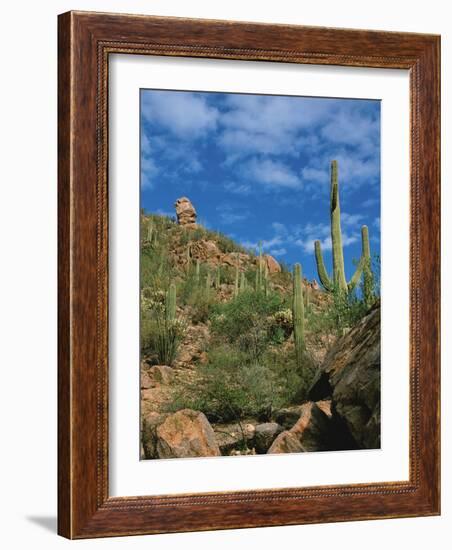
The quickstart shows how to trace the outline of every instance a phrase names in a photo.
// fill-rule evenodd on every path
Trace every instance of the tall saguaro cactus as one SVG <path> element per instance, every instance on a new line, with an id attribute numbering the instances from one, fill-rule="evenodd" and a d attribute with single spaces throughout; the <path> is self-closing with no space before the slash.
<path id="1" fill-rule="evenodd" d="M 262 242 L 260 241 L 258 247 L 259 245 L 259 258 L 258 263 L 259 271 L 258 282 L 259 290 L 262 290 L 263 280 L 263 263 L 262 246 Z"/>
<path id="2" fill-rule="evenodd" d="M 338 165 L 336 160 L 331 161 L 331 180 L 330 203 L 331 237 L 332 244 L 333 270 L 332 278 L 329 276 L 324 263 L 320 241 L 315 241 L 315 255 L 319 279 L 325 290 L 332 292 L 335 288 L 344 293 L 351 292 L 361 278 L 364 264 L 364 233 L 362 229 L 363 245 L 363 253 L 354 274 L 348 283 L 346 279 L 344 263 L 340 214 L 339 188 L 338 177 Z M 366 227 L 367 244 L 368 246 L 368 231 L 366 226 L 362 227 Z M 370 250 L 367 245 L 369 258 L 370 256 Z"/>
<path id="3" fill-rule="evenodd" d="M 195 280 L 197 285 L 199 285 L 200 279 L 200 261 L 198 258 L 196 261 L 195 276 Z"/>
<path id="4" fill-rule="evenodd" d="M 363 289 L 364 299 L 367 305 L 370 306 L 372 302 L 374 297 L 373 290 L 373 275 L 371 265 L 370 246 L 369 242 L 368 227 L 364 225 L 361 230 L 362 242 L 362 257 L 361 261 L 362 265 L 364 282 Z"/>
<path id="5" fill-rule="evenodd" d="M 241 293 L 242 292 L 245 290 L 246 290 L 246 282 L 245 273 L 243 272 L 241 272 L 240 279 L 240 285 L 239 289 Z"/>
<path id="6" fill-rule="evenodd" d="M 305 348 L 304 312 L 303 295 L 302 284 L 301 265 L 297 262 L 294 267 L 293 282 L 293 306 L 292 311 L 295 348 L 297 364 L 300 368 L 302 365 Z"/>
<path id="7" fill-rule="evenodd" d="M 166 316 L 168 321 L 174 321 L 176 317 L 176 287 L 175 283 L 171 283 L 168 290 L 166 298 Z"/>

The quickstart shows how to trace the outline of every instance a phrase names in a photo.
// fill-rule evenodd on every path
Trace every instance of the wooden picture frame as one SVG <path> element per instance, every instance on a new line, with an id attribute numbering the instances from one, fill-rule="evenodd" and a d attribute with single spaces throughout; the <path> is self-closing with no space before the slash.
<path id="1" fill-rule="evenodd" d="M 78 538 L 298 524 L 431 515 L 440 514 L 440 371 L 440 119 L 440 37 L 431 35 L 201 20 L 82 12 L 70 12 L 59 16 L 58 111 L 58 207 L 59 211 L 58 278 L 59 306 L 58 343 L 58 533 L 69 538 Z M 108 488 L 108 61 L 112 53 L 199 57 L 362 67 L 407 69 L 410 73 L 411 140 L 410 235 L 410 481 L 280 489 L 138 497 L 109 497 Z"/>

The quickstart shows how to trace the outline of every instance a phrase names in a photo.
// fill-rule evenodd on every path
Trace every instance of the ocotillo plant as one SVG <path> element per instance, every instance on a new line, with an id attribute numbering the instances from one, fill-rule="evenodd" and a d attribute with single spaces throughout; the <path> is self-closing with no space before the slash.
<path id="1" fill-rule="evenodd" d="M 298 367 L 302 367 L 304 351 L 305 351 L 304 322 L 304 315 L 303 292 L 302 288 L 301 265 L 297 262 L 294 267 L 293 286 L 293 308 L 292 312 L 293 322 L 293 329 L 295 345 L 296 358 Z"/>
<path id="2" fill-rule="evenodd" d="M 347 293 L 353 290 L 361 276 L 363 268 L 363 256 L 360 260 L 354 274 L 347 284 L 345 273 L 342 238 L 340 214 L 339 188 L 338 179 L 338 169 L 337 160 L 331 161 L 331 180 L 330 203 L 331 235 L 333 263 L 333 272 L 332 279 L 328 274 L 323 259 L 320 241 L 315 241 L 315 256 L 319 278 L 326 291 L 333 292 L 336 288 L 342 293 Z"/>
<path id="3" fill-rule="evenodd" d="M 175 283 L 171 283 L 168 290 L 166 298 L 166 317 L 168 321 L 174 321 L 176 317 L 176 287 Z"/>

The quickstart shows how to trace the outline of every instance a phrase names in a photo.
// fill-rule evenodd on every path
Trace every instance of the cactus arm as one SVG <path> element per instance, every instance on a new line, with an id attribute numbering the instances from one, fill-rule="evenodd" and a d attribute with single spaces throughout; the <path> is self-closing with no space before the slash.
<path id="1" fill-rule="evenodd" d="M 350 280 L 347 285 L 348 291 L 348 292 L 352 292 L 358 283 L 361 277 L 363 270 L 365 262 L 363 257 L 361 257 L 356 268 L 355 272 Z"/>
<path id="2" fill-rule="evenodd" d="M 323 259 L 320 241 L 315 241 L 315 256 L 317 268 L 318 275 L 321 283 L 325 289 L 325 290 L 329 291 L 333 291 L 333 283 L 327 273 Z"/>
<path id="3" fill-rule="evenodd" d="M 305 349 L 304 311 L 303 296 L 301 270 L 301 266 L 298 262 L 294 267 L 293 286 L 293 324 L 295 347 L 297 362 L 298 367 L 302 366 L 303 357 Z"/>

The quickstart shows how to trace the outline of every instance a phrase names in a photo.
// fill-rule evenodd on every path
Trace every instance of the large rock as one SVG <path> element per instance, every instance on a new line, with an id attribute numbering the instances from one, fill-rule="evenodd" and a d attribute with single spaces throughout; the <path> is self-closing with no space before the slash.
<path id="1" fill-rule="evenodd" d="M 324 401 L 319 403 L 307 402 L 300 407 L 301 413 L 299 419 L 292 428 L 281 433 L 275 440 L 267 452 L 270 454 L 277 453 L 300 452 L 321 451 L 334 450 L 335 448 L 331 442 L 331 423 L 332 415 L 329 402 Z"/>
<path id="2" fill-rule="evenodd" d="M 380 303 L 377 302 L 359 324 L 338 340 L 328 354 L 310 389 L 310 398 L 316 400 L 328 397 L 332 397 L 333 407 L 333 414 L 341 420 L 355 441 L 358 448 L 380 448 Z"/>
<path id="3" fill-rule="evenodd" d="M 243 451 L 251 446 L 255 435 L 255 426 L 249 423 L 242 425 L 234 423 L 230 424 L 219 424 L 213 425 L 216 439 L 222 455 L 228 455 L 232 454 L 232 451 Z"/>
<path id="4" fill-rule="evenodd" d="M 187 409 L 183 409 L 167 417 L 156 429 L 156 455 L 160 458 L 176 458 L 197 457 L 220 456 L 221 454 L 212 427 L 203 413 Z"/>
<path id="5" fill-rule="evenodd" d="M 169 384 L 172 380 L 174 375 L 174 371 L 171 367 L 164 365 L 153 365 L 148 371 L 148 375 L 151 380 L 157 383 L 162 384 Z"/>
<path id="6" fill-rule="evenodd" d="M 201 239 L 192 243 L 190 246 L 190 251 L 192 259 L 199 259 L 202 263 L 206 262 L 217 265 L 220 261 L 221 257 L 221 252 L 217 245 L 214 241 Z"/>
<path id="7" fill-rule="evenodd" d="M 150 412 L 142 418 L 141 444 L 142 450 L 142 454 L 145 459 L 153 459 L 158 458 L 157 451 L 157 429 L 164 421 L 168 415 L 155 412 Z"/>
<path id="8" fill-rule="evenodd" d="M 305 452 L 306 450 L 301 443 L 297 435 L 289 431 L 284 431 L 277 437 L 267 452 L 269 454 L 275 454 L 296 453 Z"/>
<path id="9" fill-rule="evenodd" d="M 255 427 L 255 434 L 254 438 L 255 444 L 255 449 L 258 454 L 265 454 L 268 450 L 272 444 L 274 440 L 283 430 L 281 426 L 275 422 L 269 422 L 260 424 Z"/>
<path id="10" fill-rule="evenodd" d="M 267 265 L 268 271 L 270 274 L 277 273 L 281 272 L 281 267 L 277 260 L 270 255 L 265 254 L 264 257 Z"/>
<path id="11" fill-rule="evenodd" d="M 190 227 L 196 227 L 196 218 L 197 216 L 196 211 L 190 200 L 186 197 L 181 197 L 176 200 L 175 205 L 176 212 L 178 224 L 183 226 Z"/>

